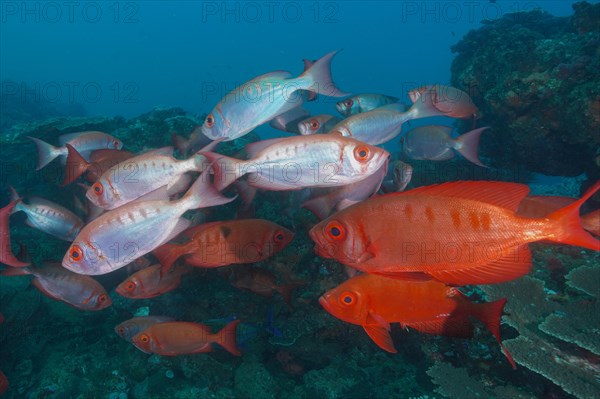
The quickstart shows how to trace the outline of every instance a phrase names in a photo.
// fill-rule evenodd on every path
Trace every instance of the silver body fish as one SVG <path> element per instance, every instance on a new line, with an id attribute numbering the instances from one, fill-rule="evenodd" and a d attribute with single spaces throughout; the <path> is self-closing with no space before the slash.
<path id="1" fill-rule="evenodd" d="M 203 153 L 213 164 L 215 171 L 215 186 L 219 189 L 225 188 L 242 175 L 249 174 L 247 178 L 248 184 L 253 187 L 276 191 L 283 190 L 295 190 L 307 187 L 331 187 L 347 185 L 361 180 L 369 176 L 379 169 L 388 159 L 389 153 L 383 149 L 369 145 L 359 141 L 336 134 L 297 136 L 280 139 L 265 140 L 248 145 L 245 150 L 251 159 L 245 161 L 227 157 L 214 153 Z"/>
<path id="2" fill-rule="evenodd" d="M 171 187 L 177 185 L 187 172 L 201 171 L 204 157 L 196 154 L 185 160 L 178 160 L 173 157 L 173 147 L 165 147 L 131 158 L 112 167 L 108 170 L 87 190 L 86 197 L 95 205 L 108 210 L 114 209 L 139 198 L 163 186 Z"/>
<path id="3" fill-rule="evenodd" d="M 364 93 L 362 94 L 358 94 L 337 103 L 336 106 L 338 112 L 346 117 L 360 113 L 369 111 L 382 106 L 389 104 L 397 103 L 399 100 L 398 98 L 381 94 L 369 93 Z"/>
<path id="4" fill-rule="evenodd" d="M 212 206 L 227 203 L 235 199 L 222 196 L 210 182 L 209 175 L 205 172 L 196 181 L 184 196 L 177 201 L 161 200 L 135 201 L 103 214 L 82 229 L 65 255 L 62 263 L 63 267 L 80 274 L 95 275 L 105 274 L 117 269 L 146 254 L 177 235 L 191 225 L 189 220 L 180 217 L 188 210 Z M 161 197 L 166 197 L 166 190 L 163 191 Z"/>
<path id="5" fill-rule="evenodd" d="M 337 52 L 331 52 L 324 56 L 313 64 L 299 76 L 293 79 L 288 71 L 276 71 L 259 76 L 239 86 L 226 95 L 215 107 L 207 117 L 202 127 L 202 132 L 208 137 L 214 140 L 222 138 L 226 141 L 234 140 L 248 133 L 255 128 L 292 109 L 302 105 L 304 98 L 303 91 L 308 90 L 329 96 L 338 97 L 347 95 L 336 88 L 331 77 L 330 68 L 331 60 Z"/>
<path id="6" fill-rule="evenodd" d="M 301 135 L 306 135 L 324 133 L 328 132 L 338 123 L 342 120 L 342 119 L 332 115 L 325 114 L 321 114 L 305 119 L 298 123 L 298 129 Z"/>
<path id="7" fill-rule="evenodd" d="M 84 223 L 78 216 L 69 210 L 55 203 L 39 197 L 31 197 L 28 204 L 19 199 L 12 212 L 13 213 L 20 211 L 24 212 L 27 216 L 26 223 L 30 226 L 65 241 L 72 241 L 78 234 Z M 13 199 L 18 199 L 17 193 L 13 190 Z"/>

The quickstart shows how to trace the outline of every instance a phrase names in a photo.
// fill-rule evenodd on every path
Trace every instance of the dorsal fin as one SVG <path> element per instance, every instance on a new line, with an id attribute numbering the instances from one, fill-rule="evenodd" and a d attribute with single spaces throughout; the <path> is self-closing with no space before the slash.
<path id="1" fill-rule="evenodd" d="M 392 195 L 405 195 L 420 194 L 458 198 L 473 200 L 483 202 L 515 211 L 522 200 L 529 192 L 529 187 L 523 184 L 506 182 L 480 181 L 458 181 L 429 186 L 420 187 L 403 193 L 397 193 Z"/>

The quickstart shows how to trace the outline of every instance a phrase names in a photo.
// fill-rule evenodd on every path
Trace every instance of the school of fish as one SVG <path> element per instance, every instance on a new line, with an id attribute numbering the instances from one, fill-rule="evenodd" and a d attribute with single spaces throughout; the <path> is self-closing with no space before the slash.
<path id="1" fill-rule="evenodd" d="M 130 300 L 154 298 L 176 290 L 185 277 L 199 268 L 220 268 L 233 286 L 270 298 L 277 292 L 291 308 L 293 292 L 307 283 L 293 279 L 279 284 L 273 272 L 253 265 L 277 254 L 294 240 L 295 232 L 266 219 L 240 217 L 251 212 L 254 199 L 265 191 L 286 191 L 292 212 L 304 206 L 319 219 L 308 232 L 316 254 L 346 266 L 349 279 L 317 299 L 328 313 L 345 322 L 361 326 L 377 346 L 390 353 L 398 352 L 390 334 L 392 322 L 424 333 L 466 338 L 473 337 L 473 319 L 481 321 L 497 340 L 513 369 L 517 366 L 500 339 L 500 320 L 507 298 L 492 302 L 475 302 L 460 291 L 459 286 L 474 284 L 496 284 L 516 279 L 529 273 L 533 262 L 528 244 L 540 241 L 562 243 L 600 252 L 600 214 L 597 210 L 580 217 L 580 207 L 600 189 L 599 181 L 578 198 L 530 196 L 527 184 L 489 181 L 458 181 L 406 189 L 414 172 L 410 165 L 395 158 L 381 145 L 397 138 L 404 158 L 440 162 L 460 155 L 475 167 L 488 168 L 478 155 L 479 140 L 488 127 L 475 128 L 479 112 L 467 93 L 447 85 L 427 85 L 396 96 L 407 95 L 413 104 L 405 106 L 398 97 L 373 93 L 350 95 L 339 89 L 331 76 L 331 66 L 336 50 L 315 61 L 304 60 L 304 71 L 296 77 L 286 71 L 267 72 L 235 88 L 220 100 L 188 139 L 173 134 L 173 145 L 136 154 L 121 149 L 128 144 L 108 133 L 93 131 L 75 132 L 58 137 L 58 147 L 30 136 L 38 151 L 38 170 L 59 157 L 65 166 L 64 187 L 85 186 L 86 216 L 46 199 L 20 196 L 11 186 L 11 201 L 0 210 L 0 277 L 33 276 L 32 284 L 48 297 L 84 311 L 100 311 L 113 305 L 108 291 L 94 278 L 127 267 L 128 275 L 113 291 Z M 178 320 L 165 314 L 129 319 L 114 328 L 117 334 L 143 352 L 169 356 L 209 352 L 219 346 L 235 356 L 243 355 L 236 343 L 236 329 L 241 320 L 232 320 L 219 332 L 199 322 Z M 71 244 L 62 258 L 32 266 L 26 252 L 16 255 L 11 251 L 10 216 L 22 211 L 29 226 Z M 219 154 L 219 143 L 235 140 L 264 125 L 290 134 L 246 145 L 244 158 Z M 223 206 L 239 198 L 238 219 L 195 223 L 187 211 Z M 433 117 L 473 119 L 473 130 L 457 136 L 453 127 L 434 124 L 406 130 L 408 121 Z M 345 97 L 335 105 L 340 115 L 311 115 L 306 108 L 317 96 Z M 9 384 L 0 370 L 0 396 Z"/>

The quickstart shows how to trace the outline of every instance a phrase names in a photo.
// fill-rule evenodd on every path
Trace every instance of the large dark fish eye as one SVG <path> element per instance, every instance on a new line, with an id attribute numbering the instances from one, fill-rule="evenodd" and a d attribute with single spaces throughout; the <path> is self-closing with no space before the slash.
<path id="1" fill-rule="evenodd" d="M 101 183 L 100 182 L 96 182 L 92 187 L 93 192 L 97 195 L 102 195 L 103 191 L 103 187 Z"/>
<path id="2" fill-rule="evenodd" d="M 344 291 L 340 296 L 340 303 L 343 305 L 348 306 L 352 305 L 356 302 L 357 298 L 355 293 L 347 291 Z"/>
<path id="3" fill-rule="evenodd" d="M 274 234 L 274 238 L 273 236 L 275 242 L 278 243 L 283 241 L 285 237 L 282 231 L 278 231 Z"/>
<path id="4" fill-rule="evenodd" d="M 351 99 L 347 99 L 345 103 L 346 107 L 351 108 L 353 105 L 353 100 Z"/>
<path id="5" fill-rule="evenodd" d="M 127 285 L 126 284 L 126 289 L 130 291 L 133 291 L 134 290 L 136 286 L 134 282 L 133 281 L 129 281 Z"/>
<path id="6" fill-rule="evenodd" d="M 144 343 L 145 343 L 149 342 L 149 338 L 147 334 L 143 334 L 140 336 L 140 340 Z"/>
<path id="7" fill-rule="evenodd" d="M 311 129 L 315 130 L 319 129 L 320 125 L 319 121 L 315 119 L 313 119 L 310 121 L 310 125 Z"/>
<path id="8" fill-rule="evenodd" d="M 214 125 L 214 118 L 212 114 L 209 114 L 206 119 L 205 122 L 207 127 L 212 128 Z"/>
<path id="9" fill-rule="evenodd" d="M 368 160 L 370 155 L 370 148 L 364 145 L 358 145 L 354 150 L 354 154 L 355 158 L 359 161 L 366 161 Z"/>
<path id="10" fill-rule="evenodd" d="M 103 294 L 98 297 L 98 301 L 99 303 L 103 303 L 107 300 L 107 296 L 104 294 Z"/>
<path id="11" fill-rule="evenodd" d="M 327 235 L 332 238 L 336 240 L 343 239 L 345 234 L 343 227 L 337 222 L 333 221 L 327 225 L 325 230 Z"/>
<path id="12" fill-rule="evenodd" d="M 70 251 L 69 252 L 69 256 L 70 260 L 74 262 L 78 262 L 82 260 L 83 258 L 83 252 L 80 246 L 76 244 L 72 246 Z"/>

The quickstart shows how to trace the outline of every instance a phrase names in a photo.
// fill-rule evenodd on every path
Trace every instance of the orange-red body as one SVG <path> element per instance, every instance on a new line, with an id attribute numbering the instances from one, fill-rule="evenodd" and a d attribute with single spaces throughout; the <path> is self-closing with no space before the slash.
<path id="1" fill-rule="evenodd" d="M 391 353 L 396 353 L 390 334 L 390 323 L 400 323 L 403 328 L 410 327 L 422 332 L 430 334 L 467 338 L 473 336 L 473 326 L 470 319 L 473 317 L 483 322 L 501 344 L 499 333 L 500 319 L 506 299 L 480 304 L 472 302 L 457 289 L 436 281 L 417 278 L 407 280 L 395 279 L 369 274 L 363 274 L 352 278 L 324 294 L 319 300 L 322 306 L 335 317 L 353 324 L 361 325 L 378 346 Z M 510 354 L 505 349 L 505 354 L 514 367 Z"/>
<path id="2" fill-rule="evenodd" d="M 117 286 L 116 291 L 122 296 L 133 299 L 153 298 L 176 289 L 180 284 L 181 280 L 181 276 L 189 272 L 191 268 L 182 266 L 173 269 L 166 273 L 161 272 L 162 267 L 159 263 L 138 271 Z"/>
<path id="3" fill-rule="evenodd" d="M 275 254 L 285 247 L 293 239 L 294 233 L 270 221 L 258 219 L 246 219 L 223 222 L 215 222 L 203 224 L 188 230 L 184 233 L 191 240 L 183 244 L 165 244 L 153 252 L 167 271 L 180 256 L 187 255 L 186 262 L 191 265 L 199 267 L 218 267 L 232 264 L 251 263 L 261 261 Z"/>
<path id="4" fill-rule="evenodd" d="M 480 181 L 448 183 L 374 197 L 339 212 L 318 224 L 309 233 L 315 242 L 317 255 L 338 260 L 347 265 L 365 272 L 389 275 L 396 275 L 407 272 L 424 272 L 441 281 L 458 285 L 496 283 L 511 280 L 526 274 L 531 266 L 531 257 L 527 243 L 545 240 L 575 245 L 600 251 L 600 242 L 582 229 L 579 213 L 580 205 L 600 188 L 600 182 L 594 185 L 582 199 L 543 218 L 534 219 L 517 216 L 514 212 L 529 190 L 525 184 Z"/>
<path id="5" fill-rule="evenodd" d="M 132 342 L 137 348 L 147 353 L 152 353 L 167 356 L 174 356 L 186 354 L 209 352 L 213 350 L 212 344 L 215 343 L 220 345 L 234 355 L 238 356 L 242 354 L 236 346 L 236 328 L 240 321 L 234 320 L 217 333 L 212 334 L 209 327 L 200 323 L 182 322 L 167 322 L 155 324 L 134 336 Z"/>

